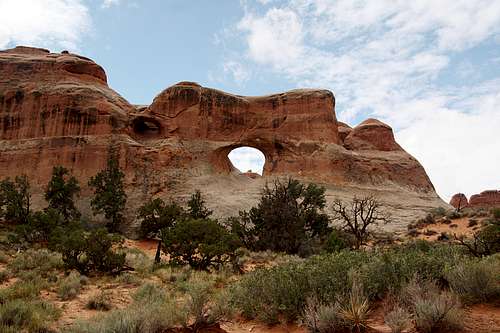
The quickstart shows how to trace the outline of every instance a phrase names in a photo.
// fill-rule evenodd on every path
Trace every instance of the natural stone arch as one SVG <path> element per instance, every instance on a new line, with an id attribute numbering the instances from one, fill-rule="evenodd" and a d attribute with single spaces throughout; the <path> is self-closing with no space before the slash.
<path id="1" fill-rule="evenodd" d="M 242 147 L 249 147 L 254 148 L 262 152 L 265 158 L 265 161 L 263 169 L 262 176 L 269 176 L 277 171 L 280 157 L 284 148 L 282 144 L 275 142 L 270 142 L 266 140 L 258 138 L 256 138 L 223 146 L 216 149 L 210 154 L 210 161 L 215 170 L 221 173 L 230 173 L 235 171 L 236 169 L 229 159 L 228 154 L 233 150 Z"/>
<path id="2" fill-rule="evenodd" d="M 265 155 L 259 150 L 255 148 L 246 146 L 242 146 L 234 149 L 229 152 L 228 157 L 233 166 L 237 169 L 243 174 L 253 177 L 262 176 L 263 172 L 263 168 L 265 163 Z"/>

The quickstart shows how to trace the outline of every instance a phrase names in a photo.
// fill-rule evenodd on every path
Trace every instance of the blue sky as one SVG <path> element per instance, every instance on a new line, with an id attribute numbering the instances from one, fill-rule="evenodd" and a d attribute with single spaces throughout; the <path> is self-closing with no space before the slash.
<path id="1" fill-rule="evenodd" d="M 471 194 L 500 187 L 500 0 L 415 0 L 215 0 L 211 1 L 161 0 L 0 0 L 0 49 L 20 44 L 45 47 L 55 51 L 66 49 L 91 57 L 105 68 L 111 86 L 132 103 L 147 104 L 163 89 L 179 81 L 188 80 L 237 94 L 256 95 L 278 92 L 298 87 L 326 88 L 334 91 L 337 101 L 337 118 L 354 126 L 367 117 L 376 117 L 393 126 L 398 141 L 423 164 L 440 194 L 446 199 L 456 192 Z M 235 155 L 242 169 L 256 169 L 259 160 L 247 150 Z"/>

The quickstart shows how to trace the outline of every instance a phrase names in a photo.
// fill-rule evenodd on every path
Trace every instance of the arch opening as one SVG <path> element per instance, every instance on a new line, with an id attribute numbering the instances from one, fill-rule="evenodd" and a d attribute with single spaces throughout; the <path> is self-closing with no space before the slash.
<path id="1" fill-rule="evenodd" d="M 255 178 L 263 175 L 264 166 L 266 161 L 266 158 L 263 152 L 256 148 L 245 146 L 236 148 L 232 149 L 227 156 L 233 166 L 237 169 L 242 173 L 245 174 L 251 178 Z"/>
<path id="2" fill-rule="evenodd" d="M 162 131 L 161 126 L 155 119 L 143 117 L 138 117 L 132 121 L 132 127 L 135 134 L 141 137 L 148 138 L 152 138 L 156 137 L 160 135 Z"/>

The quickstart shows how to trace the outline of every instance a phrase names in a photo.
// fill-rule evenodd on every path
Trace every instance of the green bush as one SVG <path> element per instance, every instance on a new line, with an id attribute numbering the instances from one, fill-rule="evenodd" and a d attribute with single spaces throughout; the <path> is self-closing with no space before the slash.
<path id="1" fill-rule="evenodd" d="M 187 316 L 183 310 L 183 308 L 178 306 L 173 299 L 166 297 L 162 291 L 158 293 L 159 287 L 152 285 L 145 285 L 134 295 L 135 301 L 128 307 L 124 309 L 115 309 L 86 321 L 80 321 L 64 332 L 79 333 L 114 333 L 118 332 L 135 333 L 152 333 L 165 332 L 173 328 L 178 325 L 186 322 Z"/>
<path id="2" fill-rule="evenodd" d="M 447 211 L 446 208 L 442 207 L 437 207 L 432 210 L 431 213 L 434 217 L 438 218 L 446 216 Z"/>
<path id="3" fill-rule="evenodd" d="M 83 285 L 87 284 L 87 278 L 75 272 L 71 272 L 67 277 L 60 281 L 58 289 L 58 294 L 61 300 L 66 301 L 75 298 L 79 294 L 81 290 Z"/>
<path id="4" fill-rule="evenodd" d="M 104 311 L 108 311 L 111 310 L 112 306 L 110 300 L 110 298 L 108 294 L 104 292 L 101 292 L 97 294 L 90 297 L 86 304 L 86 308 L 92 310 Z"/>
<path id="5" fill-rule="evenodd" d="M 54 250 L 61 253 L 65 268 L 70 270 L 74 269 L 78 271 L 82 274 L 86 274 L 97 271 L 101 272 L 118 273 L 123 269 L 125 262 L 125 253 L 117 253 L 112 249 L 113 245 L 121 242 L 121 238 L 115 235 L 107 233 L 106 229 L 101 228 L 87 232 L 82 229 L 60 228 L 51 239 L 50 247 Z"/>
<path id="6" fill-rule="evenodd" d="M 338 252 L 344 249 L 352 248 L 353 240 L 349 235 L 343 231 L 334 229 L 330 234 L 326 240 L 323 247 L 325 252 L 330 253 Z"/>
<path id="7" fill-rule="evenodd" d="M 491 213 L 494 219 L 500 220 L 500 208 L 493 208 L 491 211 Z"/>
<path id="8" fill-rule="evenodd" d="M 74 326 L 64 332 L 73 333 L 114 333 L 118 332 L 135 333 L 152 333 L 165 332 L 175 327 L 179 322 L 179 310 L 173 301 L 164 303 L 159 303 L 134 304 L 125 309 L 113 310 L 99 316 L 94 317 L 90 320 L 77 322 Z"/>
<path id="9" fill-rule="evenodd" d="M 194 332 L 196 332 L 203 328 L 208 327 L 232 316 L 231 308 L 228 304 L 228 298 L 225 292 L 216 292 L 214 283 L 206 280 L 198 279 L 192 279 L 182 284 L 182 289 L 186 292 L 187 300 L 185 306 L 186 312 L 192 320 L 190 327 Z"/>
<path id="10" fill-rule="evenodd" d="M 167 297 L 166 290 L 160 286 L 154 283 L 149 283 L 149 282 L 138 288 L 138 290 L 133 294 L 133 299 L 137 302 L 156 302 L 158 303 L 166 301 Z"/>
<path id="11" fill-rule="evenodd" d="M 484 260 L 479 262 L 475 261 L 470 261 L 462 263 L 449 270 L 446 276 L 452 290 L 461 297 L 464 302 L 471 303 L 481 303 L 500 298 L 500 287 L 499 283 L 500 271 L 500 259 L 495 263 Z"/>
<path id="12" fill-rule="evenodd" d="M 2 283 L 7 280 L 9 279 L 10 273 L 6 270 L 0 270 L 0 283 Z"/>
<path id="13" fill-rule="evenodd" d="M 35 301 L 31 302 L 23 300 L 15 300 L 0 304 L 0 329 L 7 328 L 6 330 L 0 330 L 3 332 L 9 332 L 9 330 L 14 329 L 18 332 L 22 331 L 37 332 L 51 332 L 48 326 L 50 321 L 56 319 L 59 315 L 59 311 L 49 303 L 41 301 Z"/>
<path id="14" fill-rule="evenodd" d="M 57 270 L 62 268 L 63 266 L 61 255 L 55 252 L 45 249 L 29 249 L 25 251 L 18 254 L 9 262 L 8 267 L 13 273 L 18 273 L 21 271 L 35 271 L 39 274 L 43 276 L 47 273 L 51 271 Z"/>
<path id="15" fill-rule="evenodd" d="M 40 291 L 46 287 L 46 284 L 43 280 L 39 279 L 37 280 L 26 281 L 20 280 L 16 281 L 14 284 L 7 288 L 0 289 L 0 303 L 6 303 L 6 302 L 19 299 L 24 300 L 30 300 L 39 297 Z"/>
<path id="16" fill-rule="evenodd" d="M 334 305 L 326 305 L 321 303 L 316 299 L 308 299 L 302 316 L 302 320 L 310 333 L 323 333 L 340 332 L 345 331 L 346 328 L 344 322 L 339 315 L 337 309 Z"/>
<path id="17" fill-rule="evenodd" d="M 392 333 L 400 333 L 409 328 L 411 324 L 411 314 L 407 310 L 402 307 L 396 306 L 389 312 L 384 316 L 384 321 L 390 328 Z"/>
<path id="18" fill-rule="evenodd" d="M 170 262 L 179 265 L 189 265 L 195 269 L 205 270 L 214 267 L 218 268 L 225 263 L 229 262 L 235 258 L 235 252 L 239 245 L 239 241 L 222 226 L 213 220 L 207 219 L 188 219 L 178 222 L 172 227 L 167 229 L 163 229 L 161 235 L 163 243 L 163 250 L 170 255 Z"/>
<path id="19" fill-rule="evenodd" d="M 461 306 L 457 296 L 445 291 L 441 291 L 435 282 L 429 280 L 425 281 L 415 278 L 403 289 L 401 298 L 405 300 L 406 304 L 414 318 L 416 329 L 420 332 L 429 333 L 455 331 L 462 328 L 462 322 L 463 314 L 460 308 Z"/>
<path id="20" fill-rule="evenodd" d="M 331 304 L 350 291 L 350 281 L 349 276 L 356 273 L 369 300 L 382 299 L 389 291 L 396 292 L 402 289 L 416 274 L 423 278 L 446 282 L 446 268 L 455 266 L 467 258 L 458 248 L 447 246 L 435 246 L 425 243 L 416 243 L 410 245 L 387 250 L 375 251 L 370 253 L 354 251 L 343 251 L 328 255 L 314 256 L 302 262 L 293 262 L 279 266 L 256 270 L 243 276 L 232 288 L 232 297 L 235 307 L 239 309 L 245 317 L 263 320 L 269 323 L 277 323 L 282 316 L 287 320 L 294 320 L 302 313 L 307 298 L 314 297 L 320 302 L 326 304 Z"/>

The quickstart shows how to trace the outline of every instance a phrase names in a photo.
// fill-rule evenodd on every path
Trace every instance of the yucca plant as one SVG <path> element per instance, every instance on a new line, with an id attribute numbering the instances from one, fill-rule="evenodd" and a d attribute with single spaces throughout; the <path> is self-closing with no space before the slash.
<path id="1" fill-rule="evenodd" d="M 362 332 L 367 326 L 367 321 L 370 311 L 370 307 L 368 299 L 365 294 L 362 284 L 355 277 L 352 282 L 352 287 L 346 299 L 338 304 L 338 313 L 347 326 L 348 326 L 353 330 L 358 333 Z"/>

